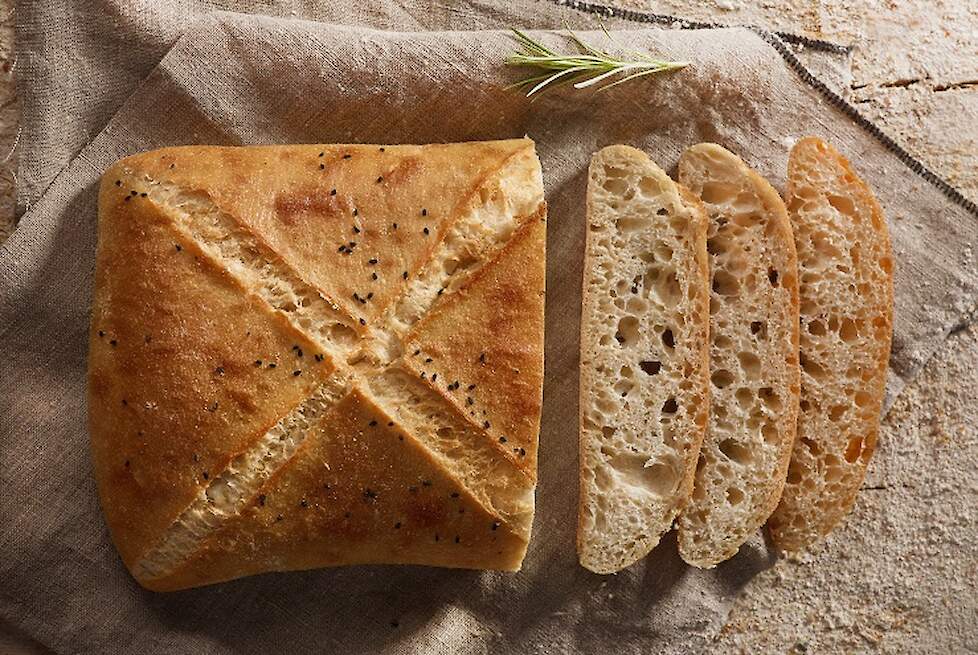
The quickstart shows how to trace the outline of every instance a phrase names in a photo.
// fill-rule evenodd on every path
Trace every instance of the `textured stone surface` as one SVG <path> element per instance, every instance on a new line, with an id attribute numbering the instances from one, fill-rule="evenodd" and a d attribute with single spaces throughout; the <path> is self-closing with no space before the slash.
<path id="1" fill-rule="evenodd" d="M 882 425 L 880 445 L 854 512 L 835 533 L 803 558 L 781 561 L 749 583 L 735 604 L 717 644 L 717 652 L 957 652 L 978 650 L 978 463 L 978 329 L 965 325 L 950 337 L 917 380 L 905 390 Z M 620 5 L 726 23 L 744 22 L 856 44 L 849 95 L 859 109 L 974 200 L 978 200 L 978 65 L 978 6 L 974 2 L 893 0 L 719 0 L 703 2 L 620 0 Z M 12 0 L 0 0 L 0 241 L 8 234 L 12 223 L 14 177 L 17 105 L 12 79 Z M 0 627 L 0 652 L 15 652 L 11 640 Z"/>

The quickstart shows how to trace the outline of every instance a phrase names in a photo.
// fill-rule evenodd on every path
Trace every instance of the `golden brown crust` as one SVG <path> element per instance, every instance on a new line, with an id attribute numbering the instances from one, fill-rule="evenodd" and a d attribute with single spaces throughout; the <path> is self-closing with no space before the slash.
<path id="1" fill-rule="evenodd" d="M 405 364 L 414 374 L 428 378 L 469 422 L 484 429 L 485 435 L 499 452 L 535 478 L 543 379 L 543 327 L 537 317 L 543 313 L 546 274 L 544 257 L 546 235 L 545 208 L 541 206 L 535 214 L 523 219 L 523 225 L 490 265 L 477 273 L 462 287 L 436 306 L 413 330 L 405 342 Z"/>
<path id="2" fill-rule="evenodd" d="M 851 509 L 875 447 L 884 392 L 892 331 L 893 293 L 893 261 L 885 218 L 872 192 L 840 153 L 817 137 L 807 137 L 796 144 L 789 159 L 787 205 L 793 224 L 802 279 L 800 294 L 802 326 L 800 340 L 802 379 L 798 430 L 782 500 L 767 525 L 779 549 L 790 552 L 802 550 L 832 530 Z"/>
<path id="3" fill-rule="evenodd" d="M 127 565 L 140 556 L 212 477 L 225 468 L 233 456 L 254 442 L 333 370 L 328 360 L 317 361 L 318 347 L 212 265 L 193 244 L 174 232 L 153 201 L 138 195 L 122 200 L 129 191 L 110 180 L 102 189 L 99 247 L 89 355 L 89 418 L 95 468 L 109 527 Z"/>
<path id="4" fill-rule="evenodd" d="M 107 521 L 122 557 L 141 583 L 153 589 L 177 589 L 265 571 L 366 562 L 416 563 L 476 568 L 518 569 L 529 538 L 542 381 L 545 213 L 533 143 L 525 140 L 428 146 L 280 146 L 237 148 L 193 147 L 163 149 L 120 160 L 105 173 L 100 193 L 99 243 L 90 353 L 90 421 L 95 468 Z M 478 302 L 513 302 L 527 332 L 518 360 L 526 370 L 519 396 L 500 393 L 488 411 L 519 425 L 526 460 L 495 451 L 498 465 L 511 469 L 506 489 L 467 491 L 450 455 L 428 436 L 389 421 L 366 380 L 389 362 L 364 360 L 356 354 L 364 340 L 382 333 L 398 339 L 385 320 L 412 278 L 452 234 L 456 222 L 486 195 L 505 201 L 512 184 L 531 189 L 522 200 L 538 206 L 522 217 L 527 224 L 499 254 L 481 253 L 445 297 L 430 324 L 415 331 L 434 350 L 439 337 L 449 341 L 446 375 L 465 359 L 456 346 L 472 343 L 460 318 L 478 318 Z M 385 492 L 376 512 L 343 529 L 329 512 L 308 512 L 302 522 L 268 527 L 257 504 L 284 509 L 329 481 L 337 470 L 344 472 L 333 499 L 353 510 L 367 488 Z M 424 475 L 460 496 L 411 495 L 389 505 L 397 486 Z M 454 416 L 460 408 L 441 396 L 443 381 L 428 382 L 433 410 Z M 409 516 L 393 539 L 384 512 Z M 420 528 L 444 531 L 449 544 L 430 544 Z M 355 432 L 355 418 L 378 422 L 377 431 Z M 515 155 L 523 155 L 520 172 L 506 173 Z M 471 429 L 499 442 L 481 423 Z M 495 369 L 477 384 L 492 387 Z M 507 513 L 485 503 L 496 498 Z"/>
<path id="5" fill-rule="evenodd" d="M 176 185 L 189 192 L 205 194 L 225 211 L 236 217 L 329 299 L 354 316 L 370 321 L 381 314 L 419 269 L 476 190 L 515 153 L 532 146 L 532 141 L 516 140 L 464 144 L 464 154 L 457 145 L 297 145 L 238 148 L 234 147 L 186 146 L 143 153 L 120 161 L 116 166 Z"/>
<path id="6" fill-rule="evenodd" d="M 171 576 L 146 583 L 153 590 L 167 591 L 208 584 L 270 570 L 293 570 L 353 564 L 429 564 L 457 568 L 518 569 L 527 541 L 490 513 L 425 451 L 422 444 L 385 414 L 359 391 L 352 391 L 323 418 L 314 434 L 257 494 L 240 515 L 231 519 L 193 558 Z"/>

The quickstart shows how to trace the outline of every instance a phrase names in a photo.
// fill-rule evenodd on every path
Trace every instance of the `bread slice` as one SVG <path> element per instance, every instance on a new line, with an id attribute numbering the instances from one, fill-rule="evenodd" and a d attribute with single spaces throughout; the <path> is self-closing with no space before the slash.
<path id="1" fill-rule="evenodd" d="M 797 440 L 794 446 L 781 502 L 768 523 L 776 547 L 789 552 L 801 550 L 832 530 L 851 509 L 876 443 L 891 341 L 893 293 L 893 261 L 885 218 L 874 196 L 841 154 L 818 138 L 810 137 L 800 140 L 791 151 L 788 167 L 787 205 L 794 232 L 800 271 L 800 339 L 801 393 Z"/>
<path id="2" fill-rule="evenodd" d="M 776 507 L 782 491 L 795 434 L 799 396 L 797 259 L 791 230 L 783 200 L 769 183 L 733 154 L 716 144 L 702 143 L 686 150 L 679 161 L 679 181 L 703 201 L 710 219 L 707 245 L 711 270 L 710 340 L 711 404 L 707 434 L 700 452 L 692 497 L 678 520 L 680 554 L 687 563 L 707 569 L 735 555 L 741 545 L 765 522 Z"/>
<path id="3" fill-rule="evenodd" d="M 107 524 L 124 562 L 141 585 L 161 591 L 208 584 L 253 573 L 370 562 L 516 570 L 522 565 L 532 525 L 543 373 L 543 334 L 546 224 L 541 171 L 532 140 L 422 146 L 294 145 L 234 148 L 191 146 L 142 153 L 116 163 L 104 174 L 99 197 L 99 237 L 89 356 L 89 417 L 94 467 Z M 499 330 L 496 321 L 519 317 L 517 326 Z M 510 367 L 526 374 L 515 384 Z"/>
<path id="4" fill-rule="evenodd" d="M 691 492 L 696 460 L 705 429 L 708 410 L 708 338 L 709 302 L 705 212 L 697 199 L 676 184 L 641 151 L 625 146 L 609 146 L 596 153 L 591 161 L 587 193 L 587 231 L 583 283 L 580 379 L 580 501 L 577 543 L 581 565 L 597 573 L 613 573 L 647 555 L 669 528 Z"/>

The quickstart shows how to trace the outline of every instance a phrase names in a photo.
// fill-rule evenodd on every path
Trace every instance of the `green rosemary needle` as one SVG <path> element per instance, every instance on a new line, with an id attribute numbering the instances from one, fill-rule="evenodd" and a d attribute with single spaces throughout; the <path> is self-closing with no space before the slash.
<path id="1" fill-rule="evenodd" d="M 678 70 L 688 65 L 688 62 L 675 62 L 656 59 L 646 54 L 632 51 L 627 53 L 628 58 L 619 58 L 588 44 L 571 31 L 567 30 L 569 36 L 582 52 L 575 54 L 559 54 L 513 27 L 514 38 L 523 50 L 507 57 L 506 65 L 542 69 L 543 73 L 531 76 L 512 84 L 509 88 L 528 88 L 527 97 L 556 86 L 572 83 L 574 88 L 581 89 L 597 85 L 599 89 L 606 89 L 643 76 Z M 611 35 L 602 25 L 602 30 L 611 41 Z"/>

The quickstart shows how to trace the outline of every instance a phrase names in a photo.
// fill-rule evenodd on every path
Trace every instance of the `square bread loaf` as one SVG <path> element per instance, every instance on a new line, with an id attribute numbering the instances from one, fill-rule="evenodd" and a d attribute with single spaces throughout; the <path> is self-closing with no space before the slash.
<path id="1" fill-rule="evenodd" d="M 328 145 L 168 148 L 121 159 L 104 174 L 99 197 L 99 237 L 89 359 L 89 415 L 94 466 L 105 517 L 123 561 L 142 586 L 161 591 L 204 585 L 255 573 L 363 563 L 400 563 L 519 570 L 530 538 L 542 393 L 546 215 L 540 166 L 530 139 L 424 146 Z"/>

